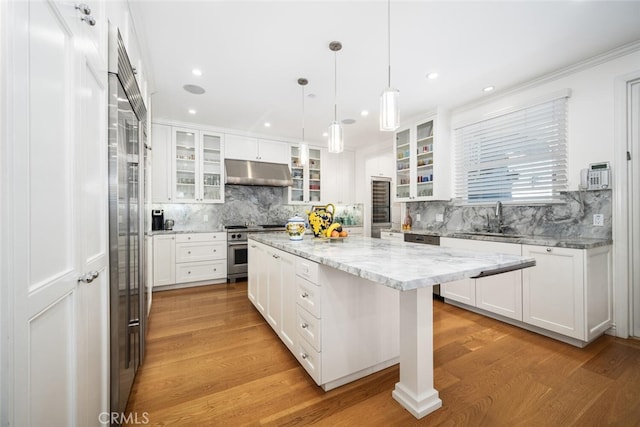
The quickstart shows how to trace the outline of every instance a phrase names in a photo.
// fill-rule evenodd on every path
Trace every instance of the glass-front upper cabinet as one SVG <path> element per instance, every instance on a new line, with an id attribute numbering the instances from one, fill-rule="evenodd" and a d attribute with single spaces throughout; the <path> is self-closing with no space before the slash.
<path id="1" fill-rule="evenodd" d="M 410 198 L 411 170 L 411 150 L 410 143 L 411 129 L 406 129 L 396 134 L 396 146 L 395 150 L 396 154 L 396 198 L 401 199 Z"/>
<path id="2" fill-rule="evenodd" d="M 299 146 L 290 146 L 290 165 L 293 184 L 289 189 L 289 199 L 290 203 L 302 203 L 319 202 L 321 199 L 321 171 L 322 149 L 309 146 L 308 153 L 302 153 Z"/>
<path id="3" fill-rule="evenodd" d="M 450 187 L 451 173 L 449 136 L 448 127 L 448 116 L 445 111 L 440 109 L 437 114 L 413 123 L 395 134 L 395 151 L 396 159 L 395 200 L 401 202 L 427 200 L 447 200 L 451 198 Z"/>
<path id="4" fill-rule="evenodd" d="M 183 200 L 196 201 L 196 171 L 197 151 L 196 147 L 197 139 L 197 132 L 179 129 L 174 129 L 175 167 L 175 191 L 174 198 L 177 202 Z"/>
<path id="5" fill-rule="evenodd" d="M 222 146 L 222 134 L 173 127 L 174 177 L 174 188 L 173 201 L 178 202 L 206 202 L 215 203 L 224 201 L 223 171 Z"/>
<path id="6" fill-rule="evenodd" d="M 222 201 L 224 196 L 222 182 L 223 178 L 222 140 L 221 135 L 210 134 L 202 132 L 201 135 L 202 157 L 202 201 L 217 202 Z"/>

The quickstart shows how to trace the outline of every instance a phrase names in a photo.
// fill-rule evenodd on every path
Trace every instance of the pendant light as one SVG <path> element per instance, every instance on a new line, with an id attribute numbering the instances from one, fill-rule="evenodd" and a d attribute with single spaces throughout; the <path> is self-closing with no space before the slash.
<path id="1" fill-rule="evenodd" d="M 398 106 L 399 92 L 397 89 L 391 87 L 391 71 L 390 58 L 391 52 L 390 19 L 390 0 L 388 0 L 388 85 L 381 94 L 380 101 L 380 131 L 395 131 L 399 126 L 399 104 Z"/>
<path id="2" fill-rule="evenodd" d="M 343 130 L 341 125 L 337 120 L 337 51 L 341 50 L 342 44 L 338 41 L 334 41 L 329 44 L 330 50 L 334 52 L 334 119 L 329 128 L 328 152 L 333 153 L 341 153 L 344 148 Z"/>
<path id="3" fill-rule="evenodd" d="M 309 149 L 308 145 L 305 141 L 305 92 L 304 87 L 308 84 L 308 80 L 305 78 L 299 78 L 297 82 L 301 86 L 302 90 L 302 138 L 299 145 L 299 159 L 301 166 L 305 166 L 308 163 Z"/>

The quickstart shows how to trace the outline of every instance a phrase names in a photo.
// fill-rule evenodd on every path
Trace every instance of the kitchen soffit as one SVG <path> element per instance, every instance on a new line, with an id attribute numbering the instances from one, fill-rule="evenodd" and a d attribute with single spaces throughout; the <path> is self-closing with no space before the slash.
<path id="1" fill-rule="evenodd" d="M 305 116 L 305 134 L 310 142 L 325 144 L 322 135 L 333 115 L 333 53 L 325 49 L 330 40 L 341 40 L 345 46 L 340 59 L 338 98 L 338 120 L 357 119 L 355 123 L 345 126 L 345 146 L 349 148 L 391 140 L 391 133 L 378 131 L 378 109 L 379 95 L 387 80 L 386 33 L 387 1 L 282 1 L 145 1 L 130 2 L 136 31 L 140 40 L 154 103 L 154 117 L 209 125 L 298 140 L 301 115 L 297 78 L 302 74 L 310 80 Z M 391 1 L 391 61 L 394 85 L 400 90 L 401 121 L 432 110 L 439 106 L 451 108 L 488 96 L 481 89 L 494 84 L 496 92 L 640 39 L 640 1 L 500 1 L 495 2 Z M 203 86 L 207 93 L 197 96 L 182 90 L 185 83 Z M 439 73 L 439 79 L 429 80 L 425 75 L 434 71 Z M 363 108 L 375 113 L 365 117 L 359 116 Z M 202 69 L 203 76 L 193 76 L 191 69 Z M 266 120 L 273 125 L 267 129 L 262 125 Z M 190 108 L 197 110 L 196 116 L 188 114 Z"/>

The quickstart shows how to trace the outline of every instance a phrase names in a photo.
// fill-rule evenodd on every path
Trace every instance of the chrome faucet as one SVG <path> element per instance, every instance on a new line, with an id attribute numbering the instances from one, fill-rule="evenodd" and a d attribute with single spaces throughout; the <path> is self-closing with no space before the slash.
<path id="1" fill-rule="evenodd" d="M 497 201 L 495 209 L 495 214 L 497 221 L 497 226 L 498 232 L 502 233 L 503 229 L 503 220 L 502 203 L 499 201 Z"/>

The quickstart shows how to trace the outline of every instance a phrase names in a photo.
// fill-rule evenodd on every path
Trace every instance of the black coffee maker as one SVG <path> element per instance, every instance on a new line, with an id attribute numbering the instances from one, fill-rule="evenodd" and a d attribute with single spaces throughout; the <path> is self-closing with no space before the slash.
<path id="1" fill-rule="evenodd" d="M 164 228 L 164 214 L 163 210 L 152 210 L 152 230 L 163 230 Z"/>

